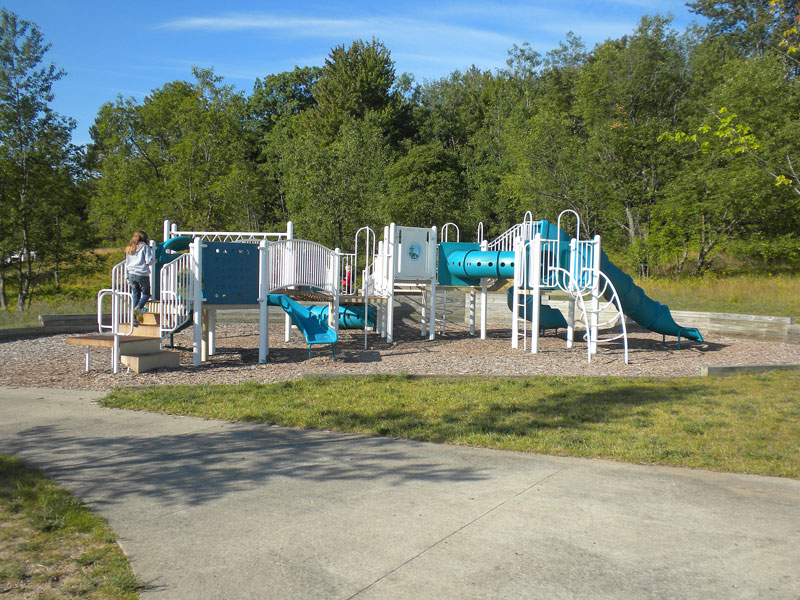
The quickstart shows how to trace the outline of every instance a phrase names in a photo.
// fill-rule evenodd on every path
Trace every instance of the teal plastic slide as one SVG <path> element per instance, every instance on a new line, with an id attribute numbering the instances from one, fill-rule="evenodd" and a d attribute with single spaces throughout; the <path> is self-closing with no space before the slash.
<path id="1" fill-rule="evenodd" d="M 540 313 L 539 326 L 540 330 L 559 329 L 566 329 L 568 326 L 566 319 L 560 311 L 543 303 L 540 307 Z M 525 318 L 530 321 L 532 318 L 533 296 L 529 295 L 520 295 L 518 313 L 519 317 Z M 513 311 L 513 288 L 509 288 L 507 292 L 507 302 L 509 310 Z"/>
<path id="2" fill-rule="evenodd" d="M 623 313 L 644 328 L 654 332 L 678 337 L 679 341 L 681 337 L 700 342 L 704 341 L 699 329 L 682 327 L 675 322 L 668 307 L 646 296 L 642 288 L 636 285 L 631 277 L 613 264 L 601 250 L 600 270 L 608 277 L 616 290 L 619 297 Z M 611 295 L 610 289 L 606 294 L 606 299 L 610 299 Z"/>
<path id="3" fill-rule="evenodd" d="M 363 305 L 348 305 L 339 307 L 339 325 L 340 329 L 364 329 L 365 325 L 364 320 L 364 309 Z M 329 309 L 329 305 L 313 305 L 308 307 L 311 313 L 317 316 L 321 322 L 327 322 Z M 372 329 L 375 325 L 375 307 L 370 306 L 368 313 L 367 327 Z"/>
<path id="4" fill-rule="evenodd" d="M 327 325 L 327 319 L 322 319 L 317 315 L 313 314 L 309 307 L 304 306 L 283 294 L 268 294 L 268 305 L 281 307 L 289 316 L 291 320 L 304 335 L 309 346 L 309 356 L 311 352 L 311 344 L 331 344 L 334 353 L 333 345 L 339 340 L 336 330 Z"/>

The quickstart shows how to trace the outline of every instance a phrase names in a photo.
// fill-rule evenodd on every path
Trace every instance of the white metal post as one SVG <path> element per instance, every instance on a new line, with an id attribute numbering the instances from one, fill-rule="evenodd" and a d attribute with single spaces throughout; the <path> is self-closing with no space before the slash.
<path id="1" fill-rule="evenodd" d="M 430 300 L 429 311 L 428 334 L 429 340 L 435 340 L 435 335 L 436 303 L 437 283 L 435 278 L 432 278 L 430 284 Z M 444 307 L 442 311 L 445 311 Z M 444 324 L 443 329 L 444 331 Z"/>
<path id="2" fill-rule="evenodd" d="M 592 282 L 591 319 L 590 354 L 597 354 L 599 311 L 600 302 L 599 295 L 600 278 L 599 274 L 600 242 L 600 236 L 596 235 L 591 246 L 592 254 L 592 261 L 591 270 Z"/>
<path id="3" fill-rule="evenodd" d="M 393 343 L 394 302 L 394 288 L 398 257 L 397 252 L 396 225 L 392 222 L 389 227 L 389 238 L 387 250 L 387 259 L 388 265 L 387 280 L 388 288 L 387 293 L 386 334 L 386 340 L 389 344 Z"/>
<path id="4" fill-rule="evenodd" d="M 531 319 L 531 353 L 537 353 L 538 349 L 540 328 L 541 279 L 542 267 L 542 245 L 541 234 L 537 232 L 534 236 L 533 245 L 533 256 L 530 264 L 529 277 L 529 284 L 532 284 Z"/>
<path id="5" fill-rule="evenodd" d="M 427 329 L 426 330 L 427 324 L 427 308 L 428 298 L 425 290 L 422 290 L 422 299 L 420 304 L 421 322 L 421 330 L 420 334 L 422 338 L 426 337 Z"/>
<path id="6" fill-rule="evenodd" d="M 170 228 L 171 224 L 169 220 L 165 219 L 163 225 L 163 241 L 165 242 L 169 240 L 170 238 Z"/>
<path id="7" fill-rule="evenodd" d="M 206 311 L 207 313 L 208 325 L 208 354 L 212 356 L 216 354 L 215 339 L 216 317 L 216 308 L 210 308 Z"/>
<path id="8" fill-rule="evenodd" d="M 338 337 L 339 325 L 339 306 L 340 300 L 339 283 L 341 279 L 341 252 L 340 248 L 335 248 L 332 260 L 331 271 L 331 278 L 333 289 L 333 297 L 329 311 L 329 326 L 335 330 Z"/>
<path id="9" fill-rule="evenodd" d="M 268 320 L 269 316 L 268 303 L 269 281 L 269 268 L 268 243 L 265 239 L 259 243 L 259 293 L 258 297 L 259 307 L 259 364 L 265 364 L 269 351 Z"/>
<path id="10" fill-rule="evenodd" d="M 514 269 L 514 276 L 512 288 L 513 297 L 512 308 L 512 338 L 511 342 L 512 348 L 517 349 L 519 346 L 518 333 L 519 335 L 519 292 L 523 277 L 524 269 L 524 259 L 523 261 L 524 251 L 522 241 L 520 237 L 516 237 L 514 241 L 515 262 Z"/>
<path id="11" fill-rule="evenodd" d="M 427 258 L 428 262 L 427 267 L 427 271 L 431 277 L 430 281 L 431 301 L 429 310 L 428 331 L 429 340 L 435 340 L 436 308 L 436 298 L 437 276 L 436 272 L 437 250 L 437 227 L 432 225 L 428 240 Z M 446 316 L 446 296 L 443 308 L 443 313 L 442 334 L 444 331 Z"/>
<path id="12" fill-rule="evenodd" d="M 566 347 L 571 349 L 574 344 L 575 305 L 576 303 L 576 298 L 575 294 L 579 291 L 576 285 L 576 275 L 577 241 L 573 238 L 570 242 L 569 249 L 569 274 L 567 280 L 567 284 L 569 289 L 568 321 Z M 559 243 L 559 255 L 560 253 L 560 241 Z"/>
<path id="13" fill-rule="evenodd" d="M 367 265 L 362 273 L 362 283 L 364 294 L 364 350 L 368 349 L 368 323 L 369 311 L 368 313 L 369 305 L 369 298 L 370 294 L 369 285 L 367 278 L 368 267 L 369 262 L 367 258 Z M 374 330 L 378 323 L 374 321 L 373 328 Z M 377 321 L 377 315 L 376 316 L 376 321 Z"/>
<path id="14" fill-rule="evenodd" d="M 288 313 L 284 313 L 284 342 L 290 342 L 292 324 L 291 319 Z M 286 235 L 288 240 L 294 239 L 294 229 L 292 221 L 288 221 Z M 291 257 L 291 268 L 294 269 L 294 253 L 290 251 Z"/>
<path id="15" fill-rule="evenodd" d="M 481 326 L 480 339 L 484 340 L 486 339 L 487 325 L 487 310 L 488 292 L 487 288 L 488 284 L 488 278 L 481 278 Z M 488 241 L 481 239 L 481 251 L 488 251 Z M 481 228 L 481 238 L 482 236 L 482 226 Z"/>
<path id="16" fill-rule="evenodd" d="M 193 366 L 200 366 L 202 362 L 202 264 L 202 239 L 196 236 L 190 247 L 192 258 L 192 272 L 194 296 L 193 297 L 193 322 L 194 326 L 193 347 Z"/>
<path id="17" fill-rule="evenodd" d="M 117 332 L 113 335 L 112 358 L 112 364 L 113 366 L 112 371 L 115 375 L 119 372 L 120 346 L 119 333 Z"/>
<path id="18" fill-rule="evenodd" d="M 205 308 L 202 312 L 202 321 L 201 360 L 203 362 L 207 362 L 209 355 L 209 321 L 208 310 Z"/>
<path id="19" fill-rule="evenodd" d="M 475 335 L 476 309 L 476 291 L 473 287 L 472 289 L 470 289 L 468 301 L 469 307 L 468 309 L 469 313 L 469 331 L 470 335 Z"/>

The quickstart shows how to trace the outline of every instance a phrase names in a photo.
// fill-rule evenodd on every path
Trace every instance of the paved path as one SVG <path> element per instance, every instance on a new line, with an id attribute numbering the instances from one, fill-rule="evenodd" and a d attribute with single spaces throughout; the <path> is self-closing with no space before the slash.
<path id="1" fill-rule="evenodd" d="M 106 409 L 96 406 L 97 394 L 76 391 L 0 388 L 0 451 L 17 455 L 42 468 L 108 519 L 141 578 L 152 583 L 141 599 L 390 599 L 653 598 L 752 599 L 800 597 L 800 481 L 503 452 Z"/>

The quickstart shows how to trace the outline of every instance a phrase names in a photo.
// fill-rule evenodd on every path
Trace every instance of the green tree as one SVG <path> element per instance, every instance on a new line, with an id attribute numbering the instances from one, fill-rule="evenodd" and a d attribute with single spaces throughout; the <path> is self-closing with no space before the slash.
<path id="1" fill-rule="evenodd" d="M 749 253 L 748 247 L 769 259 L 790 260 L 796 255 L 800 200 L 800 180 L 795 166 L 800 156 L 800 128 L 796 116 L 800 106 L 800 84 L 796 79 L 784 77 L 783 58 L 771 51 L 762 56 L 742 57 L 727 61 L 720 69 L 720 81 L 700 99 L 704 109 L 684 131 L 664 133 L 660 138 L 676 143 L 684 154 L 684 162 L 669 191 L 670 196 L 679 197 L 692 204 L 692 211 L 682 211 L 694 231 L 704 236 L 691 238 L 692 249 L 697 253 L 696 271 L 703 271 L 719 252 L 730 248 Z M 677 206 L 669 202 L 667 214 L 674 214 Z"/>
<path id="2" fill-rule="evenodd" d="M 313 240 L 331 247 L 349 248 L 352 244 L 352 236 L 356 230 L 365 225 L 377 227 L 386 223 L 382 212 L 387 192 L 386 171 L 392 160 L 392 152 L 382 132 L 379 116 L 368 112 L 365 119 L 346 118 L 342 123 L 333 142 L 325 143 L 314 131 L 302 131 L 293 137 L 293 144 L 287 148 L 282 159 L 282 165 L 288 212 L 295 224 L 297 237 Z"/>
<path id="3" fill-rule="evenodd" d="M 85 239 L 80 219 L 84 202 L 77 186 L 80 175 L 79 150 L 70 143 L 74 121 L 56 114 L 51 108 L 53 84 L 65 75 L 52 64 L 43 65 L 44 56 L 50 47 L 35 24 L 19 19 L 17 15 L 3 9 L 0 13 L 0 259 L 0 306 L 6 307 L 5 269 L 10 261 L 15 267 L 19 283 L 17 306 L 20 310 L 29 306 L 40 269 L 54 256 L 63 258 L 67 252 L 78 250 Z"/>
<path id="4" fill-rule="evenodd" d="M 256 140 L 244 95 L 223 84 L 212 70 L 194 68 L 195 82 L 175 81 L 155 90 L 140 104 L 133 99 L 121 99 L 102 106 L 92 131 L 101 177 L 97 184 L 98 194 L 92 206 L 92 219 L 106 239 L 120 241 L 131 229 L 142 228 L 158 232 L 165 217 L 177 222 L 183 227 L 206 230 L 225 229 L 260 229 L 263 225 L 263 185 L 257 175 L 254 158 Z"/>
<path id="5" fill-rule="evenodd" d="M 306 123 L 323 140 L 333 140 L 344 123 L 350 119 L 362 120 L 370 112 L 383 131 L 395 144 L 405 136 L 408 117 L 408 110 L 398 89 L 394 63 L 388 49 L 374 38 L 369 44 L 357 39 L 348 48 L 341 44 L 332 49 L 313 88 L 315 105 L 308 111 Z"/>
<path id="6" fill-rule="evenodd" d="M 742 55 L 748 56 L 752 55 L 763 56 L 767 51 L 782 48 L 790 54 L 795 45 L 796 28 L 800 14 L 800 5 L 794 0 L 696 0 L 687 4 L 689 10 L 708 19 L 705 32 L 709 37 L 720 36 L 729 38 Z"/>
<path id="7" fill-rule="evenodd" d="M 427 227 L 435 224 L 440 226 L 447 222 L 462 222 L 463 200 L 466 194 L 466 190 L 457 155 L 437 142 L 426 144 L 419 144 L 412 147 L 405 156 L 401 157 L 388 169 L 387 176 L 389 188 L 388 203 L 384 213 L 388 221 L 394 221 L 404 225 Z"/>
<path id="8" fill-rule="evenodd" d="M 688 87 L 685 50 L 677 34 L 670 26 L 670 20 L 663 17 L 644 17 L 633 34 L 620 40 L 607 41 L 596 49 L 576 80 L 576 106 L 588 132 L 588 157 L 593 174 L 592 192 L 607 201 L 603 209 L 609 224 L 625 234 L 633 262 L 641 275 L 648 274 L 650 259 L 647 246 L 652 208 L 663 199 L 664 187 L 673 175 L 675 166 L 674 151 L 657 142 L 661 132 L 676 122 Z"/>
<path id="9" fill-rule="evenodd" d="M 292 143 L 293 118 L 316 105 L 312 90 L 321 73 L 320 67 L 296 67 L 291 71 L 268 76 L 256 80 L 252 94 L 248 100 L 249 111 L 255 136 L 254 159 L 259 178 L 263 184 L 262 214 L 259 220 L 264 223 L 275 223 L 286 220 L 288 216 L 281 161 L 287 149 Z"/>

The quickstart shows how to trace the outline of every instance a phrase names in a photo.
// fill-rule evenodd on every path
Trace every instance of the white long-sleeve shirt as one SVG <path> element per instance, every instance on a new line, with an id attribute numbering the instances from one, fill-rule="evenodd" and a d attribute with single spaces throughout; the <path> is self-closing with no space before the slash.
<path id="1" fill-rule="evenodd" d="M 152 249 L 146 244 L 140 241 L 134 254 L 126 254 L 126 270 L 128 274 L 139 276 L 150 276 L 150 266 L 155 261 Z"/>

